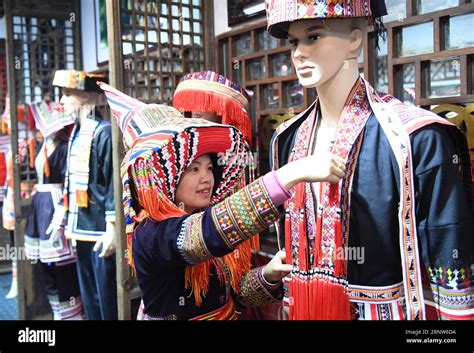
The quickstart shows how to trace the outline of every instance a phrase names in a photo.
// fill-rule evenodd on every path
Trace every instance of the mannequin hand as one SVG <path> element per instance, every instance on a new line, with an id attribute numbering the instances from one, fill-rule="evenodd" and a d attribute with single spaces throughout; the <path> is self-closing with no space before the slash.
<path id="1" fill-rule="evenodd" d="M 53 243 L 59 240 L 64 236 L 65 224 L 66 223 L 64 207 L 61 205 L 56 206 L 52 221 L 46 231 L 46 235 L 50 235 L 49 242 Z"/>
<path id="2" fill-rule="evenodd" d="M 345 175 L 345 164 L 343 159 L 336 155 L 326 152 L 313 155 L 294 161 L 284 166 L 276 171 L 277 176 L 284 187 L 289 190 L 300 182 L 329 182 L 334 184 L 339 182 Z"/>
<path id="3" fill-rule="evenodd" d="M 30 197 L 33 197 L 37 192 L 37 184 L 34 184 L 33 188 L 30 194 Z"/>
<path id="4" fill-rule="evenodd" d="M 263 268 L 263 275 L 266 281 L 270 283 L 276 283 L 280 281 L 292 271 L 292 265 L 286 264 L 285 265 L 286 255 L 285 251 L 280 250 L 267 265 Z"/>
<path id="5" fill-rule="evenodd" d="M 114 254 L 116 249 L 116 245 L 115 232 L 113 223 L 107 222 L 105 234 L 97 241 L 92 251 L 99 251 L 101 245 L 102 245 L 102 249 L 98 257 L 108 257 Z"/>

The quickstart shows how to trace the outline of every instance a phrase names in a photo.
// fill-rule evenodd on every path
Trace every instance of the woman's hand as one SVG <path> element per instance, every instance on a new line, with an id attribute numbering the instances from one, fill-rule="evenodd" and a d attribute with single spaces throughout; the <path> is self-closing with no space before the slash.
<path id="1" fill-rule="evenodd" d="M 345 175 L 346 170 L 345 166 L 345 162 L 340 156 L 328 152 L 323 153 L 319 153 L 316 155 L 312 155 L 302 159 L 303 166 L 305 169 L 305 181 L 310 182 L 329 182 L 335 184 L 339 182 Z"/>
<path id="2" fill-rule="evenodd" d="M 276 283 L 280 281 L 292 271 L 292 265 L 286 264 L 285 265 L 286 255 L 285 251 L 280 250 L 273 258 L 263 269 L 263 275 L 266 281 L 272 284 Z"/>
<path id="3" fill-rule="evenodd" d="M 294 161 L 284 166 L 276 171 L 277 176 L 284 187 L 288 190 L 290 189 L 300 182 L 323 182 L 338 183 L 345 175 L 346 170 L 344 160 L 338 156 L 327 152 L 313 155 Z"/>

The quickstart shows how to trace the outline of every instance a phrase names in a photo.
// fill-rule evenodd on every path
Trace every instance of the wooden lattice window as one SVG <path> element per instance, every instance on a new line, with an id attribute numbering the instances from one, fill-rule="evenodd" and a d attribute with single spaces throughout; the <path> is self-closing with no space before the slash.
<path id="1" fill-rule="evenodd" d="M 13 19 L 14 28 L 15 52 L 15 58 L 18 69 L 17 103 L 28 103 L 43 99 L 59 100 L 61 96 L 61 89 L 52 87 L 52 80 L 54 72 L 59 69 L 75 69 L 74 55 L 75 56 L 73 33 L 73 22 L 65 19 L 57 19 L 15 16 Z"/>
<path id="2" fill-rule="evenodd" d="M 474 21 L 474 4 L 464 0 L 435 1 L 417 0 L 387 0 L 389 15 L 384 19 L 387 30 L 387 43 L 379 39 L 380 49 L 375 51 L 374 42 L 374 33 L 369 33 L 366 53 L 370 53 L 364 67 L 365 74 L 378 90 L 388 92 L 405 102 L 428 108 L 436 105 L 448 103 L 465 103 L 474 102 L 472 61 L 474 56 L 474 33 L 471 28 Z"/>
<path id="3" fill-rule="evenodd" d="M 43 100 L 59 101 L 61 97 L 61 88 L 51 86 L 53 77 L 55 71 L 61 69 L 80 69 L 80 57 L 76 39 L 79 31 L 79 24 L 78 14 L 76 10 L 77 2 L 72 0 L 59 2 L 43 2 L 41 10 L 36 8 L 31 9 L 27 1 L 19 2 L 14 9 L 12 19 L 12 34 L 13 38 L 16 99 L 18 110 L 18 139 L 27 139 L 34 136 L 34 131 L 30 130 L 27 103 Z M 35 178 L 34 169 L 29 166 L 29 158 L 25 158 L 20 168 L 22 181 L 32 184 Z M 49 6 L 55 10 L 46 11 Z"/>
<path id="4" fill-rule="evenodd" d="M 204 70 L 205 66 L 204 31 L 204 7 L 203 0 L 196 0 L 138 1 L 121 1 L 121 19 L 122 51 L 124 63 L 124 89 L 126 93 L 142 101 L 158 103 L 171 103 L 175 87 L 184 73 Z"/>

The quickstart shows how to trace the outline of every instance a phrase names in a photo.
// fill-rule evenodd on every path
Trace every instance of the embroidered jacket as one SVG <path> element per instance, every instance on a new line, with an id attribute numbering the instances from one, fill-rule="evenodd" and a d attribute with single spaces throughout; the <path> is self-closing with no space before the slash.
<path id="1" fill-rule="evenodd" d="M 157 222 L 148 219 L 137 226 L 133 238 L 133 257 L 144 305 L 142 318 L 155 319 L 177 319 L 181 320 L 198 319 L 208 319 L 221 308 L 227 308 L 234 297 L 238 303 L 247 306 L 262 305 L 282 298 L 281 285 L 271 285 L 264 280 L 261 268 L 252 269 L 242 278 L 239 293 L 231 293 L 230 287 L 221 281 L 213 268 L 211 273 L 208 291 L 201 305 L 197 306 L 190 290 L 185 289 L 185 268 L 214 258 L 219 258 L 234 251 L 236 246 L 267 227 L 279 218 L 280 214 L 270 196 L 262 177 L 225 200 L 202 212 Z"/>
<path id="2" fill-rule="evenodd" d="M 359 79 L 348 100 L 352 104 L 348 110 L 357 118 L 367 113 L 367 118 L 357 145 L 353 147 L 349 158 L 347 179 L 348 197 L 341 206 L 342 218 L 349 224 L 344 251 L 347 259 L 347 291 L 349 295 L 352 319 L 390 320 L 395 319 L 474 319 L 474 280 L 473 275 L 474 243 L 472 235 L 474 231 L 471 177 L 466 142 L 459 130 L 434 114 L 421 109 L 403 104 L 391 96 L 378 96 L 366 82 Z M 271 140 L 271 160 L 273 170 L 285 165 L 298 144 L 297 137 L 305 122 L 318 107 L 316 101 L 308 110 L 281 125 Z M 413 190 L 415 202 L 413 209 L 414 230 L 410 234 L 415 247 L 399 234 L 405 234 L 399 225 L 401 192 L 408 193 Z M 407 139 L 400 146 L 409 152 L 407 160 L 411 161 L 412 181 L 401 184 L 400 161 L 395 141 L 397 136 L 407 135 Z M 316 201 L 310 191 L 307 197 L 314 205 L 306 204 L 307 209 L 313 214 L 312 222 L 316 223 Z M 285 244 L 293 253 L 293 258 L 297 258 L 299 251 L 291 232 L 292 244 Z M 285 304 L 291 304 L 287 289 L 294 276 L 285 278 Z M 407 286 L 418 287 L 418 292 L 408 290 Z M 287 216 L 291 218 L 291 209 L 286 209 Z M 316 227 L 309 220 L 307 227 Z M 411 272 L 418 272 L 412 281 Z M 422 291 L 420 281 L 428 290 Z M 396 120 L 400 124 L 392 126 Z M 308 228 L 308 234 L 314 234 Z"/>
<path id="3" fill-rule="evenodd" d="M 88 202 L 87 207 L 79 207 L 76 201 L 75 192 L 81 185 L 82 180 L 78 177 L 80 170 L 77 170 L 78 163 L 75 163 L 75 159 L 83 156 L 84 150 L 81 146 L 80 130 L 76 129 L 69 151 L 69 161 L 68 165 L 69 171 L 69 186 L 67 186 L 67 191 L 69 203 L 68 207 L 66 231 L 67 236 L 76 240 L 91 241 L 95 241 L 105 233 L 107 221 L 115 222 L 114 191 L 113 180 L 111 124 L 100 117 L 96 116 L 97 122 L 90 147 L 89 168 L 87 187 Z"/>

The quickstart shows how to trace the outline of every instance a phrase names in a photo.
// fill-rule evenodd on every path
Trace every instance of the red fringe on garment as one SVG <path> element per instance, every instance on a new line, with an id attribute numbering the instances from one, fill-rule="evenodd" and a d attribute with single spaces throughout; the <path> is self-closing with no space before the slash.
<path id="1" fill-rule="evenodd" d="M 289 294 L 290 302 L 290 320 L 350 320 L 350 305 L 348 293 L 342 284 L 329 281 L 321 274 L 316 275 L 307 274 L 322 260 L 321 241 L 323 236 L 321 215 L 317 214 L 315 241 L 313 249 L 314 260 L 312 264 L 308 263 L 310 257 L 308 239 L 306 229 L 305 202 L 306 204 L 305 183 L 301 183 L 296 186 L 295 207 L 300 211 L 298 220 L 299 248 L 298 259 L 299 269 L 306 274 L 294 274 L 291 281 Z M 292 245 L 291 225 L 289 215 L 287 215 L 285 221 L 285 234 L 287 263 L 292 264 Z M 339 278 L 345 274 L 345 259 L 335 257 L 333 261 L 335 265 L 334 277 Z M 336 249 L 342 249 L 342 229 L 340 220 L 336 220 L 334 226 Z M 338 185 L 330 185 L 329 197 L 330 203 L 338 201 Z"/>
<path id="2" fill-rule="evenodd" d="M 197 306 L 201 306 L 203 297 L 205 297 L 208 291 L 210 274 L 212 265 L 216 268 L 219 280 L 223 283 L 229 283 L 234 291 L 238 292 L 240 288 L 240 282 L 243 277 L 251 268 L 251 248 L 250 239 L 238 245 L 233 252 L 221 258 L 215 258 L 193 266 L 186 267 L 185 272 L 185 289 L 192 289 L 195 301 Z"/>

